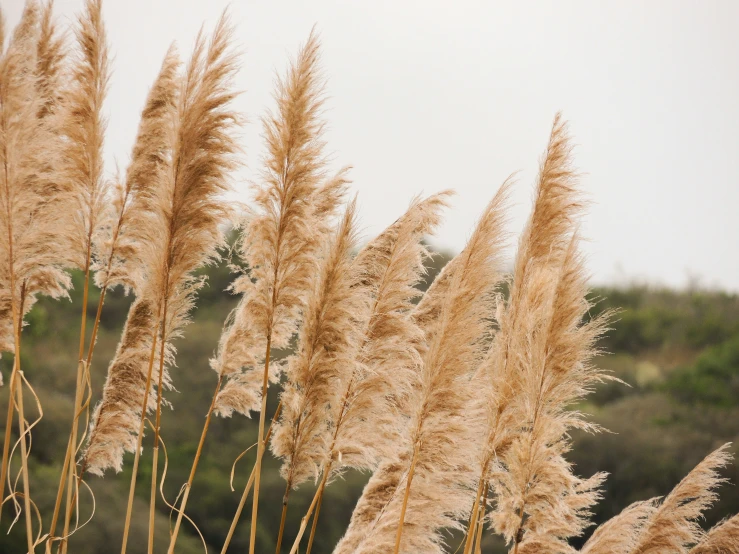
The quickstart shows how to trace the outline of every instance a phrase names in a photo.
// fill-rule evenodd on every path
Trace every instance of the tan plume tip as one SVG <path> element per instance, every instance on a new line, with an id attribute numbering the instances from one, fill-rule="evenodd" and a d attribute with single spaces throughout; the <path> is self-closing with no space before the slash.
<path id="1" fill-rule="evenodd" d="M 67 239 L 70 243 L 69 248 L 76 252 L 77 266 L 85 269 L 90 262 L 93 237 L 102 222 L 108 183 L 103 177 L 103 145 L 106 120 L 103 114 L 103 105 L 107 91 L 110 74 L 105 26 L 102 19 L 102 0 L 86 0 L 83 14 L 78 17 L 75 34 L 77 48 L 71 71 L 71 83 L 64 103 L 65 109 L 64 131 L 67 138 L 67 146 L 65 150 L 67 178 L 75 203 L 75 216 L 74 225 Z"/>
<path id="2" fill-rule="evenodd" d="M 64 146 L 49 118 L 43 115 L 46 98 L 42 90 L 38 53 L 43 41 L 47 41 L 44 15 L 36 2 L 27 2 L 0 63 L 0 109 L 3 115 L 0 119 L 0 165 L 0 277 L 0 312 L 3 316 L 0 331 L 0 348 L 8 350 L 12 342 L 12 305 L 17 307 L 21 319 L 32 308 L 39 293 L 55 297 L 65 296 L 71 282 L 64 270 L 69 264 L 66 246 L 61 238 L 65 234 L 67 208 L 65 187 L 59 174 L 60 159 Z"/>
<path id="3" fill-rule="evenodd" d="M 690 554 L 736 554 L 739 550 L 739 515 L 735 515 L 734 517 L 728 518 L 715 525 L 706 535 L 700 543 L 690 550 Z"/>
<path id="4" fill-rule="evenodd" d="M 726 480 L 721 478 L 718 470 L 728 464 L 732 457 L 729 451 L 730 443 L 727 443 L 710 454 L 695 467 L 670 493 L 659 506 L 647 523 L 637 545 L 630 554 L 669 554 L 686 552 L 690 545 L 698 543 L 703 539 L 704 533 L 697 521 L 702 515 L 717 499 L 716 488 Z"/>
<path id="5" fill-rule="evenodd" d="M 143 261 L 150 259 L 149 248 L 161 238 L 156 236 L 159 196 L 171 169 L 171 160 L 174 125 L 179 96 L 180 60 L 174 47 L 170 47 L 145 103 L 125 180 L 114 187 L 113 195 L 96 238 L 96 282 L 100 288 L 121 284 L 125 287 L 140 292 L 144 289 L 147 279 L 147 270 Z"/>
<path id="6" fill-rule="evenodd" d="M 582 554 L 631 554 L 648 520 L 654 513 L 656 509 L 654 500 L 633 503 L 616 516 L 601 525 L 597 528 L 581 550 Z"/>
<path id="7" fill-rule="evenodd" d="M 254 213 L 242 236 L 241 255 L 250 272 L 233 281 L 232 290 L 243 297 L 227 321 L 219 343 L 218 353 L 210 365 L 228 379 L 216 402 L 216 413 L 229 416 L 235 411 L 245 414 L 260 409 L 263 358 L 268 339 L 273 349 L 284 348 L 297 330 L 317 268 L 317 256 L 330 232 L 330 222 L 346 191 L 346 169 L 326 178 L 322 136 L 324 124 L 320 117 L 323 103 L 323 79 L 320 72 L 319 41 L 313 32 L 284 77 L 278 80 L 275 98 L 278 109 L 262 118 L 267 149 L 261 183 L 255 190 Z M 279 368 L 271 364 L 273 379 L 278 377 Z"/>

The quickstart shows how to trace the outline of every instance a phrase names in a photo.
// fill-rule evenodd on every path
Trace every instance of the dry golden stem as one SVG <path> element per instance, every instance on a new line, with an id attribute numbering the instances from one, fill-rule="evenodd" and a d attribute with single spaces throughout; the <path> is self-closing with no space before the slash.
<path id="1" fill-rule="evenodd" d="M 167 319 L 168 297 L 169 296 L 165 295 L 161 328 L 162 330 L 162 338 L 160 342 L 160 351 L 155 422 L 151 485 L 149 513 L 148 546 L 148 554 L 153 554 L 154 536 L 155 527 L 154 524 L 156 497 L 156 488 L 158 480 L 158 474 L 157 470 L 159 447 L 160 426 L 162 393 L 166 340 L 165 335 Z"/>
<path id="2" fill-rule="evenodd" d="M 232 539 L 237 524 L 244 507 L 245 503 L 254 481 L 256 466 L 253 466 L 249 479 L 245 487 L 234 517 L 220 554 L 226 554 L 229 545 Z M 265 442 L 269 442 L 273 428 L 273 426 L 279 416 L 282 404 L 279 403 L 273 417 L 265 438 Z"/>
<path id="3" fill-rule="evenodd" d="M 404 520 L 412 482 L 419 451 L 419 442 L 417 441 L 414 447 L 413 456 L 407 479 L 406 487 L 403 500 L 396 537 L 396 541 L 394 550 L 394 554 L 398 554 L 404 525 Z"/>
<path id="4" fill-rule="evenodd" d="M 35 554 L 32 524 L 32 517 L 30 503 L 30 486 L 28 474 L 28 456 L 25 436 L 25 420 L 23 402 L 23 374 L 21 368 L 21 341 L 23 292 L 21 292 L 21 305 L 20 310 L 15 301 L 15 283 L 12 268 L 10 281 L 11 289 L 11 308 L 13 313 L 14 331 L 14 362 L 13 373 L 16 377 L 14 381 L 16 389 L 9 392 L 11 396 L 17 392 L 17 397 L 16 401 L 18 413 L 21 448 L 21 468 L 24 491 L 24 500 L 25 520 L 27 536 L 28 554 Z M 10 243 L 9 255 L 12 261 L 12 229 L 8 220 Z M 10 425 L 6 430 L 6 434 L 10 435 Z M 8 406 L 12 406 L 11 401 Z"/>
<path id="5" fill-rule="evenodd" d="M 291 549 L 290 554 L 296 554 L 298 550 L 300 542 L 307 526 L 307 523 L 320 498 L 328 477 L 330 471 L 324 471 L 323 477 L 320 485 L 305 515 L 302 519 L 299 531 Z"/>
<path id="6" fill-rule="evenodd" d="M 85 266 L 85 276 L 83 293 L 78 356 L 77 376 L 72 427 L 65 457 L 68 469 L 63 538 L 68 535 L 72 509 L 72 486 L 74 482 L 76 471 L 76 465 L 74 457 L 77 447 L 78 428 L 80 411 L 82 400 L 85 367 L 84 352 L 87 316 L 87 307 L 89 290 L 91 247 L 91 241 L 89 236 L 88 241 Z M 64 538 L 61 544 L 62 554 L 66 554 L 67 542 Z M 60 489 L 64 488 L 63 478 L 60 482 Z"/>
<path id="7" fill-rule="evenodd" d="M 22 379 L 16 379 L 17 402 L 19 421 L 19 428 L 21 448 L 22 478 L 24 490 L 24 501 L 25 519 L 28 549 L 28 554 L 35 554 L 32 524 L 32 517 L 30 499 L 30 488 L 28 470 L 28 456 L 25 433 L 26 432 L 23 401 L 23 393 L 22 388 L 23 386 Z M 17 351 L 20 353 L 19 336 Z M 22 371 L 19 371 L 20 376 L 23 376 Z"/>
<path id="8" fill-rule="evenodd" d="M 65 483 L 69 467 L 70 458 L 69 453 L 71 449 L 72 435 L 70 434 L 67 447 L 67 453 L 65 456 L 60 477 L 60 481 L 58 489 L 49 533 L 46 545 L 46 552 L 49 554 L 51 550 L 51 544 L 55 538 L 54 534 L 56 527 L 61 506 L 62 499 L 65 488 Z M 79 382 L 80 374 L 78 370 L 78 380 Z"/>
<path id="9" fill-rule="evenodd" d="M 64 529 L 62 535 L 63 538 L 60 544 L 60 549 L 63 554 L 66 550 L 66 538 L 68 534 L 71 517 L 72 501 L 71 497 L 72 485 L 76 471 L 74 457 L 74 453 L 76 450 L 76 439 L 78 424 L 79 409 L 83 389 L 82 384 L 84 377 L 84 360 L 80 359 L 78 363 L 76 388 L 74 406 L 74 417 L 71 431 L 69 437 L 62 473 L 60 477 L 60 482 L 54 514 L 52 518 L 52 527 L 50 531 L 49 542 L 53 539 L 52 535 L 55 530 L 60 507 L 60 501 L 65 489 L 65 481 L 67 481 L 66 486 L 67 495 L 65 505 L 65 512 Z"/>
<path id="10" fill-rule="evenodd" d="M 59 513 L 62 497 L 64 490 L 63 482 L 70 462 L 71 456 L 65 456 L 64 464 L 62 469 L 59 489 L 57 495 L 56 501 L 47 541 L 46 550 L 47 554 L 50 554 L 51 549 Z M 96 313 L 96 317 L 93 326 L 86 359 L 86 370 L 88 373 L 91 364 L 105 298 L 108 286 L 104 286 L 101 291 Z M 84 466 L 80 470 L 77 476 L 77 486 L 73 492 L 72 504 L 74 503 L 77 490 L 80 484 L 84 470 Z M 112 264 L 112 255 L 108 264 L 108 273 Z M 72 438 L 71 433 L 67 448 L 69 449 Z M 89 409 L 89 402 L 85 407 Z M 78 384 L 78 390 L 81 385 Z"/>
<path id="11" fill-rule="evenodd" d="M 4 497 L 4 490 L 8 466 L 8 460 L 10 445 L 12 423 L 15 412 L 15 404 L 14 395 L 16 376 L 16 366 L 14 362 L 13 368 L 11 373 L 9 391 L 10 389 L 8 409 L 5 430 L 2 459 L 2 467 L 0 471 L 0 502 Z M 2 513 L 2 507 L 0 507 L 0 518 Z"/>
<path id="12" fill-rule="evenodd" d="M 10 212 L 10 207 L 8 204 L 7 222 L 8 244 L 8 258 L 11 262 L 9 274 L 11 309 L 13 318 L 14 334 L 14 362 L 10 380 L 11 387 L 9 394 L 8 411 L 5 430 L 5 436 L 2 460 L 2 468 L 0 472 L 0 516 L 2 512 L 2 501 L 4 497 L 4 486 L 8 470 L 9 458 L 9 451 L 12 421 L 14 413 L 14 394 L 17 378 L 17 374 L 20 370 L 20 335 L 22 311 L 18 309 L 15 296 L 15 277 L 12 263 L 14 259 L 13 248 L 13 235 L 12 220 Z M 3 151 L 5 162 L 3 166 L 5 181 L 5 197 L 10 199 L 10 193 L 8 181 L 8 173 L 7 152 Z M 4 119 L 2 128 L 6 127 Z M 2 146 L 7 149 L 5 142 Z"/>
<path id="13" fill-rule="evenodd" d="M 283 504 L 281 516 L 280 524 L 276 546 L 275 554 L 280 554 L 281 545 L 283 537 L 285 523 L 288 505 L 289 496 L 291 488 L 291 484 L 289 480 L 288 480 L 283 498 L 282 504 Z"/>
<path id="14" fill-rule="evenodd" d="M 137 440 L 137 445 L 134 454 L 134 460 L 125 520 L 122 541 L 121 554 L 125 554 L 129 534 L 137 473 L 139 462 L 148 401 L 152 378 L 154 360 L 158 335 L 156 331 L 158 323 L 154 328 L 153 338 L 148 367 L 148 371 L 142 405 L 142 410 Z"/>
<path id="15" fill-rule="evenodd" d="M 314 539 L 321 507 L 322 503 L 323 494 L 325 489 L 325 481 L 321 487 L 319 491 L 318 501 L 313 519 L 308 545 L 306 550 L 306 554 L 310 554 L 312 547 Z"/>
<path id="16" fill-rule="evenodd" d="M 482 504 L 479 510 L 480 515 L 477 526 L 477 531 L 474 550 L 475 554 L 481 554 L 481 539 L 484 526 L 485 511 L 486 507 L 489 490 L 489 486 L 486 481 L 485 491 Z"/>
<path id="17" fill-rule="evenodd" d="M 484 480 L 481 475 L 476 493 L 475 500 L 471 511 L 470 520 L 467 531 L 464 551 L 464 554 L 470 554 L 474 540 L 474 538 L 478 520 L 478 511 L 480 506 L 480 502 L 485 484 Z"/>
<path id="18" fill-rule="evenodd" d="M 249 554 L 255 554 L 256 531 L 260 485 L 260 477 L 262 460 L 265 449 L 264 431 L 265 415 L 267 404 L 268 381 L 271 350 L 271 329 L 267 336 L 267 341 L 262 389 L 262 403 L 260 412 L 257 459 L 255 465 L 255 478 L 254 483 L 253 506 L 251 521 Z"/>
<path id="19" fill-rule="evenodd" d="M 179 508 L 178 514 L 168 550 L 168 554 L 173 554 L 178 535 L 179 530 L 184 513 L 195 474 L 202 451 L 217 397 L 220 390 L 223 378 L 221 374 L 219 376 L 214 394 L 208 411 L 206 417 L 204 425 L 188 479 Z"/>

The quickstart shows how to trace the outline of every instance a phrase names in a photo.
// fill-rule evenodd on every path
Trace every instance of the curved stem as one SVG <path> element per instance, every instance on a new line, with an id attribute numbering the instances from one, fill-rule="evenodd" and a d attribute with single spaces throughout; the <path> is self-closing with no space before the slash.
<path id="1" fill-rule="evenodd" d="M 209 425 L 214 409 L 216 400 L 222 384 L 223 377 L 220 373 L 209 409 L 207 413 L 204 425 L 187 482 L 180 505 L 175 525 L 171 538 L 168 550 L 168 554 L 173 554 L 182 520 L 195 474 L 202 451 Z"/>
<path id="2" fill-rule="evenodd" d="M 77 378 L 76 385 L 72 426 L 66 455 L 68 470 L 66 492 L 65 515 L 63 535 L 65 538 L 68 534 L 72 508 L 72 487 L 76 472 L 76 464 L 74 459 L 77 443 L 80 408 L 82 401 L 83 382 L 85 369 L 84 352 L 87 317 L 87 307 L 89 291 L 91 243 L 88 239 L 85 271 L 80 330 L 80 337 L 78 353 Z M 62 540 L 62 554 L 66 554 L 66 548 L 67 540 Z M 60 484 L 60 489 L 64 488 L 63 480 Z"/>
<path id="3" fill-rule="evenodd" d="M 18 414 L 21 449 L 21 471 L 24 490 L 24 505 L 28 550 L 28 554 L 35 554 L 32 524 L 32 516 L 30 504 L 30 485 L 28 471 L 28 454 L 25 436 L 26 431 L 23 401 L 23 374 L 21 368 L 21 337 L 23 306 L 23 301 L 25 293 L 25 282 L 21 287 L 20 306 L 17 305 L 14 299 L 14 289 L 15 283 L 11 272 L 11 308 L 13 313 L 14 331 L 14 370 L 15 378 L 14 382 L 16 390 L 10 392 L 11 396 L 17 393 L 16 403 Z M 10 427 L 5 433 L 10 434 Z M 10 252 L 12 260 L 12 245 Z"/>
<path id="4" fill-rule="evenodd" d="M 70 455 L 70 447 L 72 439 L 71 433 L 69 440 L 61 474 L 59 487 L 47 540 L 46 552 L 50 554 L 50 545 L 53 541 L 61 504 L 64 487 L 63 483 L 71 460 L 75 454 Z M 105 298 L 108 286 L 104 286 L 101 290 L 97 308 L 96 315 L 92 329 L 85 365 L 85 369 L 88 374 L 92 360 L 95 346 Z M 77 475 L 77 486 L 72 494 L 72 503 L 74 503 L 76 494 L 84 472 L 84 464 Z M 89 408 L 89 402 L 83 407 L 81 407 L 77 417 L 81 416 L 81 410 Z M 110 262 L 108 265 L 108 271 L 110 271 Z M 78 384 L 78 391 L 82 385 Z M 66 537 L 62 540 L 66 541 Z"/>
<path id="5" fill-rule="evenodd" d="M 22 379 L 16 379 L 17 395 L 17 402 L 19 421 L 19 429 L 21 440 L 22 479 L 24 490 L 24 504 L 28 551 L 31 554 L 35 553 L 32 525 L 32 517 L 30 501 L 30 487 L 28 469 L 28 454 L 25 433 L 26 432 L 23 401 L 23 393 L 22 389 L 23 385 Z M 23 375 L 21 371 L 20 375 Z"/>
<path id="6" fill-rule="evenodd" d="M 4 441 L 3 446 L 2 463 L 2 467 L 0 471 L 0 501 L 4 500 L 4 491 L 8 467 L 8 459 L 10 447 L 12 424 L 15 413 L 15 386 L 17 370 L 14 362 L 9 385 L 9 398 L 8 411 L 6 421 Z M 0 518 L 2 513 L 2 506 L 0 506 Z"/>
<path id="7" fill-rule="evenodd" d="M 226 554 L 228 547 L 230 544 L 247 498 L 253 484 L 255 476 L 256 466 L 253 466 L 249 479 L 245 487 L 241 498 L 222 548 L 221 554 Z M 265 442 L 269 442 L 274 424 L 279 416 L 282 404 L 281 401 L 278 405 L 265 438 Z"/>

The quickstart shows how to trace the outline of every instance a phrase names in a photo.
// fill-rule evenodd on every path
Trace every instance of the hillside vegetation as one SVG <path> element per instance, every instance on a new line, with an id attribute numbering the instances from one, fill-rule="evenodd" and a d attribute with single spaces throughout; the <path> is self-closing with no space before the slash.
<path id="1" fill-rule="evenodd" d="M 727 441 L 739 442 L 739 295 L 702 290 L 680 291 L 638 285 L 614 288 L 596 288 L 592 295 L 601 299 L 596 308 L 620 307 L 621 313 L 600 345 L 607 352 L 596 361 L 629 384 L 609 383 L 600 386 L 584 408 L 610 432 L 594 435 L 576 434 L 570 457 L 582 475 L 608 471 L 603 501 L 598 504 L 594 520 L 597 524 L 615 515 L 633 501 L 665 494 L 711 450 Z M 76 330 L 63 322 L 75 319 L 80 290 L 76 287 L 71 302 L 42 299 L 29 315 L 27 368 L 44 407 L 44 417 L 34 433 L 31 468 L 36 485 L 41 513 L 50 513 L 73 403 Z M 184 338 L 178 341 L 178 394 L 172 397 L 172 410 L 164 410 L 163 424 L 169 462 L 165 490 L 171 503 L 186 479 L 210 398 L 214 377 L 207 363 L 216 346 L 224 318 L 236 304 L 236 298 L 225 290 L 232 280 L 226 265 L 208 269 L 208 285 L 202 290 L 193 321 Z M 190 512 L 213 552 L 219 551 L 254 459 L 254 448 L 236 465 L 233 493 L 228 482 L 233 460 L 256 441 L 256 421 L 237 417 L 214 420 L 194 490 Z M 95 519 L 73 539 L 74 553 L 105 554 L 119 539 L 122 530 L 121 507 L 125 505 L 130 469 L 129 455 L 122 474 L 89 479 L 97 500 Z M 368 476 L 349 471 L 341 481 L 327 488 L 314 552 L 329 553 L 343 533 Z M 117 290 L 108 298 L 91 373 L 98 394 L 131 300 Z M 269 457 L 261 535 L 263 552 L 274 548 L 284 485 L 277 475 L 278 462 Z M 731 465 L 724 474 L 731 479 L 716 506 L 707 513 L 706 526 L 739 511 L 739 470 Z M 142 509 L 136 511 L 131 547 L 134 553 L 146 548 L 147 473 L 138 489 Z M 296 492 L 288 516 L 286 541 L 290 543 L 315 489 L 309 483 Z M 25 543 L 22 525 L 5 535 L 10 518 L 5 518 L 0 536 L 0 552 L 24 552 Z M 203 551 L 198 537 L 186 526 L 177 551 L 185 553 Z M 245 516 L 232 543 L 232 551 L 248 549 L 248 522 Z M 435 257 L 426 282 L 451 258 L 442 254 Z M 160 512 L 161 538 L 167 537 L 167 512 Z M 11 357 L 0 360 L 6 381 Z M 89 297 L 89 311 L 93 318 L 98 298 Z"/>

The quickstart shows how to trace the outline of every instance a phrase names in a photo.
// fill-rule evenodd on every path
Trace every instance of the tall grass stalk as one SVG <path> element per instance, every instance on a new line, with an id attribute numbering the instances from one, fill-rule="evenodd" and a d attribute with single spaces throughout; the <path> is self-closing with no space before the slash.
<path id="1" fill-rule="evenodd" d="M 313 544 L 314 540 L 323 499 L 326 485 L 326 480 L 324 480 L 319 489 L 318 494 L 318 499 L 314 514 L 308 543 L 306 549 L 306 554 L 310 554 Z"/>
<path id="2" fill-rule="evenodd" d="M 417 441 L 414 446 L 411 464 L 406 477 L 406 483 L 399 517 L 394 549 L 394 554 L 398 554 L 399 552 L 405 521 L 405 517 L 413 479 L 417 462 L 420 445 L 420 441 Z"/>
<path id="3" fill-rule="evenodd" d="M 129 488 L 128 500 L 126 508 L 124 524 L 121 547 L 121 554 L 125 554 L 127 547 L 130 529 L 135 489 L 144 430 L 149 399 L 149 393 L 152 383 L 152 376 L 158 336 L 156 332 L 152 337 L 152 344 L 150 353 L 146 380 L 138 432 L 131 477 Z M 154 329 L 158 329 L 159 326 L 158 319 Z"/>
<path id="4" fill-rule="evenodd" d="M 263 375 L 262 390 L 262 401 L 260 411 L 260 416 L 258 430 L 258 445 L 257 456 L 254 469 L 254 488 L 251 521 L 249 550 L 249 554 L 254 554 L 255 550 L 260 485 L 262 461 L 264 455 L 266 442 L 264 437 L 265 417 L 267 405 L 267 393 L 269 374 L 269 365 L 271 354 L 271 348 L 272 330 L 270 324 L 267 329 L 267 342 Z M 277 266 L 275 266 L 275 274 L 274 279 L 277 279 Z"/>
<path id="5" fill-rule="evenodd" d="M 477 525 L 477 531 L 476 535 L 474 548 L 475 554 L 480 554 L 481 548 L 482 537 L 482 533 L 484 528 L 485 512 L 486 511 L 488 495 L 490 488 L 486 481 L 485 485 L 485 489 L 482 503 L 478 510 L 479 512 L 479 519 Z"/>
<path id="6" fill-rule="evenodd" d="M 82 410 L 82 401 L 85 379 L 88 367 L 84 356 L 85 338 L 87 318 L 87 305 L 89 289 L 91 253 L 91 235 L 85 265 L 81 321 L 80 326 L 80 340 L 78 353 L 77 374 L 72 426 L 62 469 L 68 468 L 66 479 L 66 495 L 64 525 L 61 544 L 61 553 L 65 554 L 72 511 L 72 493 L 76 475 L 76 466 L 75 457 L 78 447 L 78 428 L 79 420 Z M 65 488 L 64 483 L 65 478 L 62 474 L 57 498 L 61 495 L 61 491 Z M 52 526 L 56 521 L 56 513 L 52 518 Z M 53 540 L 50 535 L 49 540 Z"/>
<path id="7" fill-rule="evenodd" d="M 23 391 L 23 372 L 19 371 L 20 379 L 16 380 L 17 407 L 18 407 L 21 454 L 23 493 L 24 510 L 27 541 L 29 554 L 34 554 L 35 550 L 35 542 L 33 534 L 33 528 L 31 507 L 30 488 L 28 465 L 28 448 L 26 442 L 26 423 L 24 414 Z M 18 354 L 20 354 L 20 348 L 18 348 Z"/>
<path id="8" fill-rule="evenodd" d="M 324 473 L 317 491 L 316 492 L 306 513 L 301 520 L 300 528 L 299 528 L 297 536 L 291 549 L 289 554 L 296 554 L 298 551 L 300 542 L 307 527 L 307 524 L 322 495 L 322 491 L 324 490 L 329 473 L 330 472 L 324 472 Z"/>
<path id="9" fill-rule="evenodd" d="M 256 465 L 254 465 L 250 474 L 250 476 L 245 486 L 232 522 L 230 526 L 221 550 L 221 554 L 226 554 L 242 512 L 255 478 L 256 470 Z M 283 404 L 279 403 L 274 414 L 265 437 L 266 443 L 270 440 L 275 423 L 279 417 L 282 405 Z"/>
<path id="10" fill-rule="evenodd" d="M 163 383 L 166 339 L 164 337 L 167 324 L 168 295 L 164 294 L 164 302 L 162 320 L 162 337 L 160 341 L 160 346 L 158 376 L 154 431 L 152 457 L 152 466 L 149 511 L 148 538 L 148 553 L 153 554 L 154 544 L 155 525 L 154 521 L 155 517 L 157 483 L 158 481 L 158 460 L 160 437 L 161 413 L 163 390 Z M 165 282 L 169 281 L 169 276 L 167 273 Z"/>
<path id="11" fill-rule="evenodd" d="M 476 529 L 478 524 L 481 499 L 483 495 L 483 488 L 485 488 L 485 497 L 487 490 L 484 479 L 480 479 L 476 493 L 474 503 L 472 508 L 468 526 L 466 533 L 465 547 L 463 553 L 464 554 L 470 554 L 476 535 Z"/>
<path id="12" fill-rule="evenodd" d="M 220 391 L 223 377 L 219 374 L 214 394 L 207 412 L 205 421 L 188 478 L 182 495 L 182 499 L 177 510 L 178 512 L 174 528 L 172 532 L 168 549 L 168 553 L 172 554 L 174 551 L 183 515 L 185 510 L 200 458 L 213 413 L 217 396 Z"/>

